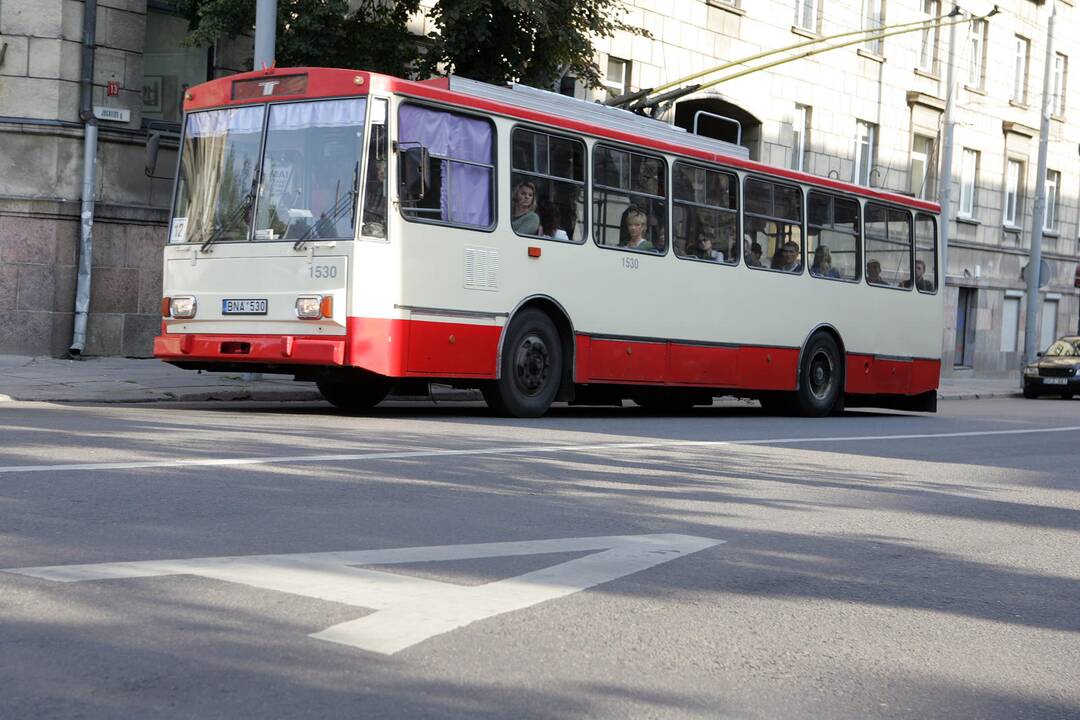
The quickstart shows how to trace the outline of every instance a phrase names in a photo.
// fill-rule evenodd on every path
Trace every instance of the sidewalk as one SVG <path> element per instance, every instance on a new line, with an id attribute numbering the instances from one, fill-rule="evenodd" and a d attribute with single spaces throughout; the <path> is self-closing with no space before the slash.
<path id="1" fill-rule="evenodd" d="M 44 357 L 0 355 L 0 401 L 90 402 L 95 403 L 228 400 L 281 401 L 303 401 L 322 400 L 313 382 L 294 382 L 289 375 L 250 376 L 237 373 L 214 373 L 183 370 L 154 359 L 100 358 L 73 360 Z M 1019 375 L 1006 378 L 986 379 L 963 378 L 942 380 L 938 396 L 945 400 L 1019 396 Z M 479 393 L 436 387 L 432 396 L 446 400 L 479 400 Z"/>

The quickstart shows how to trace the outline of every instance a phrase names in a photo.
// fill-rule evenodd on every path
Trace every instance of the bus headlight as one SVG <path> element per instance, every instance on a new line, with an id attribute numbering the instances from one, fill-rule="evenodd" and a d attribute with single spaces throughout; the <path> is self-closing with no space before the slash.
<path id="1" fill-rule="evenodd" d="M 195 296 L 172 296 L 169 302 L 169 312 L 172 317 L 182 319 L 189 319 L 195 317 L 197 310 L 197 304 Z"/>
<path id="2" fill-rule="evenodd" d="M 297 298 L 295 305 L 296 313 L 297 317 L 303 319 L 318 319 L 322 317 L 322 296 L 303 296 Z"/>

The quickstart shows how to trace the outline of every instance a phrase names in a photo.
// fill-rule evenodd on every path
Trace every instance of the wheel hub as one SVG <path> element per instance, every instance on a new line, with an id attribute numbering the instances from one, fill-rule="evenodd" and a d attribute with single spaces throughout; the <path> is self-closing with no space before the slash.
<path id="1" fill-rule="evenodd" d="M 550 369 L 549 351 L 543 339 L 536 335 L 530 334 L 523 338 L 516 352 L 514 365 L 516 381 L 520 388 L 530 395 L 538 394 L 543 388 L 548 380 Z"/>
<path id="2" fill-rule="evenodd" d="M 829 395 L 834 379 L 835 371 L 831 357 L 826 352 L 818 352 L 812 357 L 809 369 L 809 388 L 812 395 L 819 400 L 823 400 Z"/>

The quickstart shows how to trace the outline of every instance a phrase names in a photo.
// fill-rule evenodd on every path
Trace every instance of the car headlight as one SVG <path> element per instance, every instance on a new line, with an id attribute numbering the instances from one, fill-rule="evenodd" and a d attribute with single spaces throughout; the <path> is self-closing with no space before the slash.
<path id="1" fill-rule="evenodd" d="M 174 296 L 169 299 L 169 310 L 170 314 L 173 318 L 188 319 L 195 317 L 197 309 L 197 304 L 195 296 Z"/>
<path id="2" fill-rule="evenodd" d="M 1024 376 L 1038 376 L 1039 372 L 1038 367 L 1030 366 L 1026 366 L 1024 369 Z"/>

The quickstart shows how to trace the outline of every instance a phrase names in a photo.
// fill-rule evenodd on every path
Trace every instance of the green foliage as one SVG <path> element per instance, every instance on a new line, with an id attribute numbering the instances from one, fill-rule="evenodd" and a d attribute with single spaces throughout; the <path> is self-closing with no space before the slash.
<path id="1" fill-rule="evenodd" d="M 278 23 L 275 54 L 278 66 L 325 66 L 363 69 L 401 76 L 455 73 L 481 81 L 503 84 L 514 81 L 551 89 L 567 71 L 590 87 L 599 87 L 603 76 L 595 61 L 594 38 L 612 36 L 618 29 L 651 38 L 647 30 L 629 27 L 621 19 L 626 10 L 621 0 L 438 0 L 429 14 L 435 29 L 426 39 L 428 50 L 420 60 L 420 45 L 425 40 L 409 33 L 405 26 L 410 15 L 418 10 L 420 0 L 365 0 L 350 12 L 348 0 L 278 0 Z M 190 46 L 207 46 L 222 38 L 254 34 L 256 0 L 175 0 L 175 7 L 190 20 L 190 32 L 184 43 Z"/>
<path id="2" fill-rule="evenodd" d="M 590 87 L 599 87 L 603 76 L 594 59 L 593 38 L 610 37 L 619 29 L 651 38 L 647 30 L 628 26 L 620 19 L 626 11 L 621 0 L 439 0 L 430 14 L 436 30 L 429 35 L 431 45 L 421 65 L 424 74 L 454 73 L 478 80 L 500 84 L 514 81 L 549 89 L 568 71 Z"/>
<path id="3" fill-rule="evenodd" d="M 419 8 L 419 0 L 366 0 L 351 12 L 347 0 L 278 0 L 277 30 L 275 56 L 278 66 L 319 66 L 353 68 L 399 75 L 405 74 L 420 54 L 416 38 L 406 30 L 406 19 Z M 184 43 L 190 46 L 207 46 L 224 37 L 231 38 L 254 33 L 256 0 L 177 0 L 176 7 L 189 21 L 189 34 Z"/>

